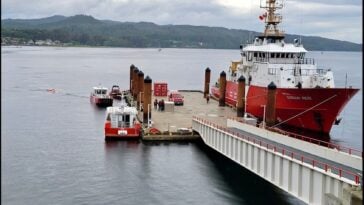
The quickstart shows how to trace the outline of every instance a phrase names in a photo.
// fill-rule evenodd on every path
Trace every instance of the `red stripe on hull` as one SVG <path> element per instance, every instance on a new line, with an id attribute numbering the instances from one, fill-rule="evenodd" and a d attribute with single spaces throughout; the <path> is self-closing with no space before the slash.
<path id="1" fill-rule="evenodd" d="M 124 127 L 118 128 L 114 128 L 110 127 L 111 125 L 111 123 L 106 121 L 104 131 L 105 129 L 105 139 L 122 139 L 135 138 L 139 138 L 141 135 L 141 125 L 139 124 L 135 124 L 134 127 L 128 128 Z M 124 130 L 128 133 L 124 135 L 119 135 L 118 132 Z"/>
<path id="2" fill-rule="evenodd" d="M 316 132 L 329 133 L 336 118 L 350 99 L 358 92 L 358 89 L 346 88 L 304 88 L 300 89 L 294 88 L 277 88 L 276 101 L 276 123 L 287 121 L 282 124 L 287 125 Z M 246 112 L 256 117 L 261 120 L 263 119 L 264 108 L 263 105 L 266 105 L 267 95 L 267 87 L 250 86 L 247 95 Z M 226 94 L 225 98 L 227 103 L 234 106 L 236 105 L 236 96 L 238 84 L 228 80 Z M 219 89 L 215 87 L 212 87 L 211 92 L 215 97 L 219 97 Z"/>
<path id="3" fill-rule="evenodd" d="M 99 98 L 94 96 L 90 96 L 90 102 L 100 107 L 107 107 L 112 106 L 113 102 L 113 99 L 111 98 Z"/>

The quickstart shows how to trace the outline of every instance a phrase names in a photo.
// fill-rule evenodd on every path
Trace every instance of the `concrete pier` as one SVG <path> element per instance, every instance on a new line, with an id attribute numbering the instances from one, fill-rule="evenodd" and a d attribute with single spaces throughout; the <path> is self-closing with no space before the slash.
<path id="1" fill-rule="evenodd" d="M 200 116 L 222 125 L 222 126 L 226 126 L 228 117 L 235 116 L 235 111 L 228 107 L 219 107 L 218 101 L 214 100 L 210 100 L 208 104 L 203 97 L 204 93 L 201 91 L 179 91 L 184 97 L 184 106 L 174 106 L 173 112 L 159 111 L 152 105 L 151 114 L 151 128 L 147 128 L 147 124 L 144 122 L 144 133 L 143 140 L 169 140 L 174 141 L 183 140 L 185 141 L 196 140 L 200 138 L 198 134 L 192 132 L 192 116 Z M 156 98 L 159 102 L 162 98 L 165 102 L 169 102 L 167 97 L 152 96 L 152 103 Z M 139 113 L 139 119 L 143 119 L 142 113 Z M 153 132 L 154 128 L 161 132 Z"/>

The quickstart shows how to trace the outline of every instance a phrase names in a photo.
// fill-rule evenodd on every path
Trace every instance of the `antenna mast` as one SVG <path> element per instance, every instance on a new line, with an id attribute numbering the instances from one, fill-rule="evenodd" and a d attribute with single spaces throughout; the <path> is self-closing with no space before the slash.
<path id="1" fill-rule="evenodd" d="M 284 32 L 280 30 L 279 29 L 277 25 L 282 22 L 282 17 L 280 14 L 276 13 L 275 14 L 276 10 L 284 8 L 283 7 L 283 0 L 260 0 L 260 8 L 264 8 L 266 11 L 265 15 L 264 13 L 265 25 L 265 29 L 261 37 L 268 38 L 279 39 L 283 39 L 284 37 Z"/>

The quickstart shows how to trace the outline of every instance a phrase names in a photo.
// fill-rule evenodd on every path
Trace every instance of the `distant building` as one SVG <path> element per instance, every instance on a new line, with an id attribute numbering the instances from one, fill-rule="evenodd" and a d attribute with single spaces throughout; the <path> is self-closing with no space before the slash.
<path id="1" fill-rule="evenodd" d="M 41 40 L 36 40 L 35 43 L 35 45 L 45 45 L 45 41 Z"/>
<path id="2" fill-rule="evenodd" d="M 35 44 L 33 40 L 29 40 L 26 44 L 27 45 L 34 45 Z"/>

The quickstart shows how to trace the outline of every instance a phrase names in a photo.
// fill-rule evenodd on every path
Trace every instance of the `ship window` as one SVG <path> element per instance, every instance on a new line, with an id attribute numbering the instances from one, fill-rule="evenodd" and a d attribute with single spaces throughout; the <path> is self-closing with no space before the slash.
<path id="1" fill-rule="evenodd" d="M 257 52 L 254 52 L 254 57 L 257 57 Z"/>
<path id="2" fill-rule="evenodd" d="M 124 117 L 123 121 L 124 121 L 126 126 L 128 127 L 130 123 L 130 115 L 124 115 Z"/>
<path id="3" fill-rule="evenodd" d="M 271 58 L 274 58 L 274 53 L 271 53 Z"/>
<path id="4" fill-rule="evenodd" d="M 289 53 L 286 53 L 285 56 L 287 58 L 289 58 Z"/>
<path id="5" fill-rule="evenodd" d="M 253 56 L 252 52 L 248 52 L 248 61 L 251 61 L 252 59 L 252 54 Z M 255 52 L 254 55 L 256 54 Z"/>
<path id="6" fill-rule="evenodd" d="M 276 68 L 268 68 L 268 74 L 271 75 L 276 75 Z"/>
<path id="7" fill-rule="evenodd" d="M 262 58 L 265 58 L 265 53 L 262 53 Z"/>

